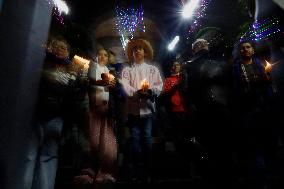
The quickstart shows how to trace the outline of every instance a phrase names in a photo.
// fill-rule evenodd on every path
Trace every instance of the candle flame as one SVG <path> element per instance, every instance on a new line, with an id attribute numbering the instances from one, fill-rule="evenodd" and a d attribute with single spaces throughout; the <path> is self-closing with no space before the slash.
<path id="1" fill-rule="evenodd" d="M 109 73 L 108 72 L 108 76 L 109 80 L 114 80 L 115 79 L 114 75 L 113 75 Z"/>
<path id="2" fill-rule="evenodd" d="M 83 58 L 77 55 L 76 54 L 73 58 L 75 62 L 80 64 L 87 65 L 89 66 L 90 60 L 86 59 Z"/>
<path id="3" fill-rule="evenodd" d="M 146 79 L 146 78 L 142 80 L 141 83 L 141 89 L 148 89 L 149 87 L 149 83 Z"/>
<path id="4" fill-rule="evenodd" d="M 265 59 L 266 65 L 267 66 L 271 66 L 271 64 L 266 60 Z"/>
<path id="5" fill-rule="evenodd" d="M 270 73 L 272 70 L 272 64 L 270 63 L 266 60 L 265 61 L 266 63 L 265 68 L 265 72 Z"/>

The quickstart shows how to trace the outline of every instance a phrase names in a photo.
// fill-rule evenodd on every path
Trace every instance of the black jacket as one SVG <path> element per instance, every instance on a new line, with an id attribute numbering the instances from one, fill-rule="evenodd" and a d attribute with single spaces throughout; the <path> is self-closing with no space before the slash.
<path id="1" fill-rule="evenodd" d="M 231 80 L 231 74 L 229 65 L 223 60 L 212 59 L 208 51 L 206 50 L 202 50 L 197 53 L 184 65 L 185 75 L 187 79 L 187 89 L 188 97 L 192 103 L 198 111 L 206 111 L 209 109 L 219 107 L 223 108 L 227 108 L 229 104 L 229 95 Z"/>

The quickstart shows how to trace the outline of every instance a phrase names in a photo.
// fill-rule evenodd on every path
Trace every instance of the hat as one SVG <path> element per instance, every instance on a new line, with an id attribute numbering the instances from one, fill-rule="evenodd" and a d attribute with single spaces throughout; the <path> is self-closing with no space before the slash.
<path id="1" fill-rule="evenodd" d="M 147 40 L 141 39 L 133 39 L 129 41 L 126 48 L 127 56 L 129 61 L 133 62 L 133 48 L 137 46 L 139 46 L 143 47 L 143 48 L 145 52 L 145 59 L 152 60 L 153 58 L 153 49 L 151 45 Z"/>
<path id="2" fill-rule="evenodd" d="M 208 41 L 211 41 L 213 37 L 214 38 L 217 34 L 218 35 L 222 33 L 220 28 L 218 27 L 203 27 L 205 28 L 201 28 L 197 33 L 196 32 L 195 39 L 201 38 L 204 39 Z"/>
<path id="3" fill-rule="evenodd" d="M 200 39 L 196 39 L 192 44 L 192 49 L 193 49 L 195 45 L 199 42 L 203 42 L 209 44 L 207 41 L 207 40 L 199 38 Z"/>

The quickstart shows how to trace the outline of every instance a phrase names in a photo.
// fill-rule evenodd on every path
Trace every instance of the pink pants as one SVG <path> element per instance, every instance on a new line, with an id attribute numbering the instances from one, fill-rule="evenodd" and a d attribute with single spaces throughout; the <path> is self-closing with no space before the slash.
<path id="1" fill-rule="evenodd" d="M 117 144 L 115 135 L 114 130 L 114 121 L 108 116 L 107 109 L 107 105 L 102 105 L 100 106 L 95 106 L 90 109 L 90 128 L 89 132 L 90 138 L 90 151 L 92 156 L 99 160 L 99 169 L 97 175 L 101 180 L 105 176 L 114 178 L 116 170 L 117 150 Z"/>

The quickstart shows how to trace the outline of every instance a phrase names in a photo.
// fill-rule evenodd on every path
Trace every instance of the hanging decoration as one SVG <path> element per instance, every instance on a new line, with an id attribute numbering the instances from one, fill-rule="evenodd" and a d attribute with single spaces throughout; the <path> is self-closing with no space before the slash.
<path id="1" fill-rule="evenodd" d="M 67 15 L 69 13 L 69 9 L 66 3 L 64 2 L 66 1 L 58 0 L 47 0 L 48 4 L 52 6 L 53 6 L 53 15 L 54 15 L 56 20 L 63 25 L 64 25 L 64 20 L 63 13 Z"/>
<path id="2" fill-rule="evenodd" d="M 275 35 L 281 32 L 280 28 L 280 24 L 278 19 L 274 17 L 270 18 L 268 18 L 261 20 L 257 20 L 250 26 L 248 31 L 240 38 L 240 41 L 247 40 L 252 40 L 257 42 L 262 40 L 266 40 Z"/>
<path id="3" fill-rule="evenodd" d="M 255 21 L 255 22 L 252 26 L 254 32 L 254 36 L 255 36 L 254 40 L 257 41 L 264 39 L 266 39 L 270 37 L 275 34 L 280 32 L 279 22 L 278 19 L 274 18 L 269 19 L 269 18 L 262 21 Z"/>
<path id="4" fill-rule="evenodd" d="M 211 0 L 201 0 L 198 2 L 199 4 L 194 11 L 194 12 L 191 17 L 191 20 L 190 25 L 188 29 L 188 35 L 190 35 L 197 31 L 202 25 L 201 21 L 206 15 L 206 10 Z M 185 4 L 184 0 L 181 0 L 182 4 L 185 5 Z"/>
<path id="5" fill-rule="evenodd" d="M 124 49 L 125 49 L 126 45 L 129 40 L 134 38 L 134 35 L 136 31 L 145 32 L 146 28 L 145 29 L 144 18 L 144 13 L 143 9 L 142 4 L 137 8 L 131 7 L 117 6 L 115 7 L 116 19 L 116 24 L 117 30 L 119 33 L 121 42 Z"/>

